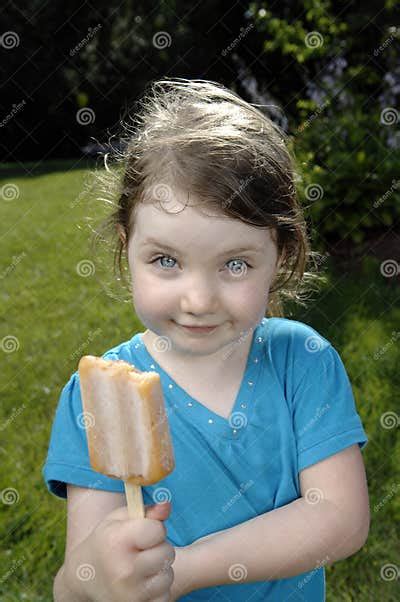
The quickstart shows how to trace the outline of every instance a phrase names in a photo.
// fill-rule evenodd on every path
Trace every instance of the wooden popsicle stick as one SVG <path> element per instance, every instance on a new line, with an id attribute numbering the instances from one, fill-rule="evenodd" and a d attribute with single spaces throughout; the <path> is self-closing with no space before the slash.
<path id="1" fill-rule="evenodd" d="M 142 490 L 140 485 L 136 485 L 128 481 L 124 481 L 128 510 L 128 516 L 133 519 L 145 517 L 145 510 L 143 502 Z"/>

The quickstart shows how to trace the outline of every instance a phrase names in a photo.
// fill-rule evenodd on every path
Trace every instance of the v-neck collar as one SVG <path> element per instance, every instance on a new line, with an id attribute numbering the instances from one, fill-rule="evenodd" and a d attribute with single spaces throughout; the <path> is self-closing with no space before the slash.
<path id="1" fill-rule="evenodd" d="M 211 434 L 215 433 L 229 439 L 239 439 L 246 431 L 246 426 L 250 420 L 254 405 L 253 399 L 261 367 L 265 357 L 264 346 L 264 337 L 259 335 L 261 330 L 268 320 L 264 317 L 254 330 L 245 368 L 240 386 L 230 414 L 228 418 L 223 417 L 207 407 L 187 393 L 158 363 L 148 351 L 142 339 L 143 333 L 138 333 L 133 337 L 132 342 L 136 350 L 140 348 L 144 362 L 145 370 L 153 370 L 159 373 L 163 389 L 168 391 L 165 401 L 169 403 L 168 396 L 173 402 L 174 407 L 171 411 L 178 410 L 184 412 L 187 420 L 194 423 L 196 427 L 206 431 Z"/>

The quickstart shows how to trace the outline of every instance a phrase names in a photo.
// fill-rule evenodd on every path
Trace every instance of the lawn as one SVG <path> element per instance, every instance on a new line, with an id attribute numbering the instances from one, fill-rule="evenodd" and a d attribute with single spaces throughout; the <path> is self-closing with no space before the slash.
<path id="1" fill-rule="evenodd" d="M 77 161 L 48 162 L 32 172 L 33 163 L 18 167 L 4 166 L 0 168 L 1 262 L 1 398 L 0 415 L 1 493 L 0 599 L 4 602 L 24 600 L 52 601 L 52 580 L 63 560 L 66 523 L 66 502 L 49 494 L 42 479 L 41 470 L 46 457 L 51 425 L 61 388 L 76 369 L 79 358 L 86 353 L 98 355 L 142 329 L 127 295 L 124 303 L 109 287 L 112 277 L 106 267 L 112 265 L 105 254 L 94 258 L 89 251 L 88 207 L 79 195 L 88 172 L 88 164 Z M 346 269 L 331 258 L 326 262 L 328 282 L 307 308 L 299 308 L 289 317 L 308 323 L 332 342 L 341 355 L 352 383 L 358 410 L 370 441 L 363 453 L 369 484 L 371 515 L 371 526 L 368 542 L 359 553 L 326 569 L 328 601 L 397 601 L 400 561 L 396 528 L 400 520 L 399 469 L 400 448 L 395 431 L 399 423 L 400 359 L 400 321 L 399 292 L 394 279 L 382 275 L 378 258 L 366 257 L 363 262 Z M 107 209 L 101 200 L 97 208 L 90 204 L 90 216 L 102 217 Z"/>

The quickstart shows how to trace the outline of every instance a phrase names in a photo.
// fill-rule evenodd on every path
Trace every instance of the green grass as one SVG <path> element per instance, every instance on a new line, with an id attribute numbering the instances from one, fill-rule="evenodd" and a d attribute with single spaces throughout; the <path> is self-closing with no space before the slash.
<path id="1" fill-rule="evenodd" d="M 1 229 L 0 293 L 2 306 L 0 340 L 10 335 L 18 339 L 19 349 L 13 352 L 0 351 L 2 370 L 0 418 L 1 491 L 11 487 L 18 492 L 19 500 L 12 504 L 1 503 L 0 599 L 5 602 L 21 600 L 50 601 L 54 576 L 63 560 L 66 524 L 66 503 L 49 494 L 42 479 L 41 470 L 46 456 L 52 420 L 60 391 L 77 365 L 80 356 L 86 353 L 100 355 L 107 349 L 129 338 L 142 327 L 130 302 L 119 302 L 105 291 L 107 264 L 89 254 L 86 204 L 77 200 L 88 172 L 74 161 L 47 163 L 30 175 L 25 173 L 34 165 L 0 167 L 0 188 L 9 183 L 19 186 L 19 199 L 0 201 Z M 378 260 L 368 257 L 361 265 L 345 271 L 330 258 L 328 265 L 328 283 L 307 309 L 299 308 L 291 317 L 308 323 L 329 339 L 341 354 L 352 383 L 358 410 L 370 440 L 363 454 L 368 476 L 371 511 L 371 527 L 368 542 L 358 554 L 327 568 L 327 601 L 397 601 L 396 581 L 381 578 L 382 567 L 392 564 L 400 567 L 395 530 L 400 518 L 399 487 L 399 444 L 395 437 L 396 428 L 384 429 L 381 424 L 381 415 L 398 410 L 400 383 L 400 310 L 394 280 L 381 275 Z M 96 273 L 85 278 L 77 273 L 78 262 L 87 259 L 94 261 Z M 103 202 L 92 214 L 101 217 L 105 211 Z"/>

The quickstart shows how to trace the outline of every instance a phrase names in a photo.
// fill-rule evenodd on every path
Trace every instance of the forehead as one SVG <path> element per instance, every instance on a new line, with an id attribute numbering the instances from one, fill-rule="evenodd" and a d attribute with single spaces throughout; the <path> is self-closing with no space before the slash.
<path id="1" fill-rule="evenodd" d="M 207 248 L 211 245 L 213 249 L 218 248 L 245 246 L 258 247 L 267 251 L 274 244 L 269 230 L 254 227 L 239 220 L 221 214 L 213 208 L 203 205 L 194 207 L 175 200 L 162 208 L 157 203 L 141 203 L 136 207 L 134 231 L 132 239 L 133 244 L 141 244 L 149 238 L 165 242 L 174 243 L 180 248 L 197 246 Z"/>

